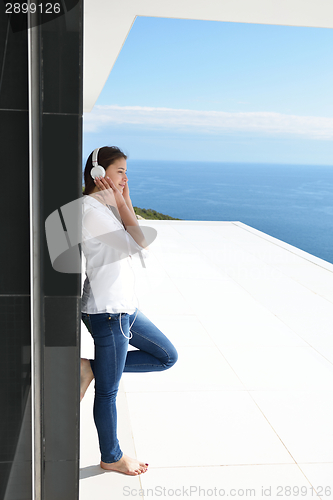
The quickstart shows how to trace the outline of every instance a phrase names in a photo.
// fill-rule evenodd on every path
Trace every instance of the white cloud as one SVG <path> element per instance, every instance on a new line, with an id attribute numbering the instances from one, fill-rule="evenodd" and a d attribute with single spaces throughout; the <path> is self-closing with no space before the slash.
<path id="1" fill-rule="evenodd" d="M 127 124 L 141 126 L 148 128 L 159 128 L 185 132 L 194 132 L 216 134 L 226 132 L 252 132 L 266 135 L 283 136 L 294 135 L 312 139 L 333 140 L 333 118 L 290 115 L 271 112 L 239 112 L 235 113 L 216 111 L 205 111 L 165 108 L 158 108 L 134 106 L 122 106 L 111 105 L 109 106 L 95 106 L 91 113 L 84 113 L 84 132 L 97 132 L 109 125 L 120 125 Z"/>

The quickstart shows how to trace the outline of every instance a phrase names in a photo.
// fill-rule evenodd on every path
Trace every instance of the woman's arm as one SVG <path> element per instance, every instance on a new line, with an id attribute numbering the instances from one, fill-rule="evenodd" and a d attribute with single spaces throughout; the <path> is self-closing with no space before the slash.
<path id="1" fill-rule="evenodd" d="M 128 232 L 136 242 L 143 248 L 147 248 L 148 246 L 140 227 L 133 208 L 129 195 L 128 183 L 126 183 L 124 190 L 124 195 L 117 189 L 112 180 L 108 177 L 104 178 L 102 176 L 99 180 L 96 176 L 95 181 L 96 186 L 102 191 L 107 189 L 108 190 L 112 189 L 119 213 L 125 227 Z"/>
<path id="2" fill-rule="evenodd" d="M 129 208 L 126 202 L 124 204 L 120 205 L 117 204 L 118 210 L 125 227 L 128 232 L 139 245 L 147 249 L 148 245 L 145 239 L 135 214 L 133 208 Z"/>
<path id="3" fill-rule="evenodd" d="M 129 192 L 129 190 L 128 181 L 125 186 L 122 194 L 128 207 L 134 216 L 137 221 L 137 217 L 133 208 Z"/>
<path id="4" fill-rule="evenodd" d="M 126 205 L 127 205 L 131 212 L 134 216 L 137 221 L 137 217 L 133 208 L 133 206 L 130 198 L 125 199 Z"/>

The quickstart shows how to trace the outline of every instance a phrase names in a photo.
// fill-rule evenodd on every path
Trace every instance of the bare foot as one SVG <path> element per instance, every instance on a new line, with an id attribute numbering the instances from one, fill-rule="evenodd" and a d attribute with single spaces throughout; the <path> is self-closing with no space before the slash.
<path id="1" fill-rule="evenodd" d="M 148 468 L 148 464 L 146 464 L 135 459 L 133 459 L 124 454 L 119 461 L 111 463 L 106 463 L 101 461 L 100 464 L 101 468 L 111 471 L 116 471 L 124 474 L 131 475 L 137 475 L 146 472 Z"/>
<path id="2" fill-rule="evenodd" d="M 81 402 L 83 398 L 87 389 L 94 377 L 89 360 L 84 358 L 81 358 L 81 375 L 80 380 L 81 378 L 80 385 L 80 400 Z"/>

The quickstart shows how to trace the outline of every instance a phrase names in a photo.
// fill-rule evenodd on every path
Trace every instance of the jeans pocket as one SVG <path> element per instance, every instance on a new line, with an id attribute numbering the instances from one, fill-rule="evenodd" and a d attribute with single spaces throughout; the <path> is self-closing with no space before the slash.
<path id="1" fill-rule="evenodd" d="M 91 323 L 88 315 L 86 314 L 82 314 L 81 318 L 86 327 L 91 334 L 92 334 L 92 332 Z"/>
<path id="2" fill-rule="evenodd" d="M 106 313 L 107 319 L 113 321 L 119 321 L 119 319 L 120 313 Z"/>

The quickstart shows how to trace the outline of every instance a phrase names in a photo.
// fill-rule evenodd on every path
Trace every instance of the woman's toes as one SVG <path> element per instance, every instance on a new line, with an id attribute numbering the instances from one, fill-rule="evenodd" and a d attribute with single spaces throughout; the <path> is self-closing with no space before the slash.
<path id="1" fill-rule="evenodd" d="M 111 470 L 119 472 L 130 475 L 139 475 L 147 471 L 147 466 L 143 462 L 139 462 L 135 459 L 132 459 L 126 455 L 123 455 L 121 459 L 117 462 L 110 464 L 105 463 L 101 461 L 100 465 L 103 469 L 107 470 Z"/>

